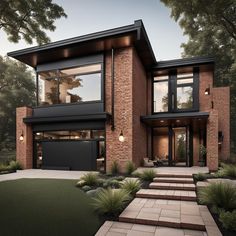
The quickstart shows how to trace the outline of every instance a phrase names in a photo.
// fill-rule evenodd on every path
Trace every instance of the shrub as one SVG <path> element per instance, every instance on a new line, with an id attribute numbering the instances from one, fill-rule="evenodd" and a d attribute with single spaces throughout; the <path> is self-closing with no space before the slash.
<path id="1" fill-rule="evenodd" d="M 125 167 L 125 170 L 126 174 L 131 175 L 133 171 L 134 172 L 136 169 L 136 168 L 133 162 L 132 161 L 128 161 Z"/>
<path id="2" fill-rule="evenodd" d="M 89 173 L 85 174 L 79 179 L 84 181 L 86 185 L 92 186 L 96 186 L 98 183 L 98 174 L 94 173 Z"/>
<path id="3" fill-rule="evenodd" d="M 82 187 L 87 184 L 86 183 L 84 180 L 83 180 L 81 180 L 76 183 L 76 187 Z"/>
<path id="4" fill-rule="evenodd" d="M 0 164 L 0 172 L 7 171 L 9 171 L 10 170 L 10 166 L 4 165 L 5 164 Z"/>
<path id="5" fill-rule="evenodd" d="M 155 178 L 156 174 L 154 170 L 152 169 L 148 169 L 150 170 L 144 170 L 141 174 L 141 176 L 140 176 L 142 180 L 147 181 L 153 181 L 153 178 Z"/>
<path id="6" fill-rule="evenodd" d="M 110 187 L 113 188 L 119 188 L 120 186 L 120 182 L 118 180 L 114 179 L 108 179 L 108 181 L 107 179 L 105 183 L 104 181 L 103 187 L 106 188 Z"/>
<path id="7" fill-rule="evenodd" d="M 116 190 L 109 188 L 107 189 L 102 190 L 97 194 L 96 198 L 93 198 L 93 203 L 92 203 L 94 207 L 99 213 L 104 214 L 116 216 L 117 215 L 123 210 L 127 202 L 131 199 L 129 193 L 126 191 L 122 189 L 118 189 Z"/>
<path id="8" fill-rule="evenodd" d="M 231 212 L 228 211 L 224 212 L 226 211 L 221 211 L 219 217 L 219 219 L 222 223 L 224 228 L 229 229 L 227 230 L 232 230 L 236 231 L 236 223 L 235 225 L 236 219 L 236 210 L 235 210 Z"/>
<path id="9" fill-rule="evenodd" d="M 119 173 L 119 165 L 117 161 L 115 159 L 112 163 L 111 168 L 111 172 L 114 176 L 115 175 Z"/>
<path id="10" fill-rule="evenodd" d="M 99 188 L 87 191 L 86 194 L 90 197 L 96 197 L 98 193 L 103 189 L 99 187 Z"/>
<path id="11" fill-rule="evenodd" d="M 87 192 L 87 191 L 91 190 L 91 187 L 87 185 L 84 185 L 82 188 L 83 191 Z"/>
<path id="12" fill-rule="evenodd" d="M 210 205 L 214 208 L 221 208 L 225 210 L 229 210 L 234 209 L 236 208 L 236 189 L 232 184 L 220 182 L 215 182 L 217 183 L 211 183 L 210 185 L 199 190 L 199 197 L 200 203 Z"/>
<path id="13" fill-rule="evenodd" d="M 222 170 L 225 176 L 231 177 L 235 178 L 236 176 L 236 165 L 230 164 L 224 164 L 223 166 L 223 170 Z"/>
<path id="14" fill-rule="evenodd" d="M 113 179 L 118 181 L 122 181 L 126 178 L 123 176 L 116 176 L 111 179 Z"/>
<path id="15" fill-rule="evenodd" d="M 134 173 L 133 171 L 131 175 L 134 177 L 141 178 L 142 173 L 138 171 L 134 171 Z"/>
<path id="16" fill-rule="evenodd" d="M 103 186 L 103 184 L 107 181 L 104 179 L 101 178 L 97 179 L 97 185 L 99 186 Z"/>
<path id="17" fill-rule="evenodd" d="M 195 174 L 194 177 L 196 180 L 197 181 L 202 181 L 206 180 L 207 176 L 203 173 L 197 173 L 199 174 Z"/>
<path id="18" fill-rule="evenodd" d="M 136 179 L 132 180 L 133 179 L 126 179 L 128 180 L 124 180 L 121 184 L 121 188 L 125 190 L 131 194 L 133 197 L 135 194 L 141 187 L 140 181 Z"/>
<path id="19" fill-rule="evenodd" d="M 10 161 L 9 166 L 10 169 L 13 170 L 21 170 L 22 168 L 19 162 L 17 161 Z"/>

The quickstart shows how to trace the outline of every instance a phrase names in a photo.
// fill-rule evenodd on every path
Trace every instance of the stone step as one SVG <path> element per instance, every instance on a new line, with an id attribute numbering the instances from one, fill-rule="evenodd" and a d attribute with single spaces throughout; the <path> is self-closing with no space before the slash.
<path id="1" fill-rule="evenodd" d="M 174 178 L 168 177 L 170 178 L 162 177 L 156 177 L 152 180 L 155 182 L 170 183 L 194 183 L 194 182 L 193 178 Z"/>
<path id="2" fill-rule="evenodd" d="M 194 184 L 178 183 L 165 183 L 157 182 L 153 182 L 149 184 L 149 188 L 153 189 L 157 189 L 174 190 L 190 190 L 195 191 L 196 188 Z"/>
<path id="3" fill-rule="evenodd" d="M 201 207 L 205 207 L 199 205 L 195 202 L 172 200 L 153 199 L 143 198 L 135 198 L 119 216 L 119 221 L 122 222 L 137 224 L 144 224 L 149 225 L 170 227 L 177 228 L 196 230 L 206 230 L 206 225 L 202 216 Z M 208 222 L 208 219 L 206 220 L 207 224 L 215 224 L 213 218 L 209 219 L 212 222 Z M 207 208 L 202 209 L 204 210 L 208 210 Z"/>
<path id="4" fill-rule="evenodd" d="M 193 178 L 193 175 L 191 174 L 185 174 L 171 173 L 158 173 L 157 172 L 156 177 L 173 178 Z"/>
<path id="5" fill-rule="evenodd" d="M 205 231 L 201 231 L 191 230 L 172 228 L 166 227 L 153 226 L 151 225 L 137 224 L 120 222 L 110 221 L 106 221 L 100 228 L 96 234 L 94 235 L 97 236 L 119 236 L 117 235 L 128 236 L 134 235 L 137 236 L 152 236 L 163 235 L 167 236 L 170 235 L 175 236 L 179 235 L 185 236 L 189 235 L 194 236 L 194 235 L 199 236 L 205 236 L 207 235 Z"/>
<path id="6" fill-rule="evenodd" d="M 136 197 L 143 198 L 149 198 L 158 199 L 179 200 L 192 201 L 196 201 L 196 195 L 195 191 L 176 190 L 169 190 L 151 189 L 141 189 L 136 193 Z"/>

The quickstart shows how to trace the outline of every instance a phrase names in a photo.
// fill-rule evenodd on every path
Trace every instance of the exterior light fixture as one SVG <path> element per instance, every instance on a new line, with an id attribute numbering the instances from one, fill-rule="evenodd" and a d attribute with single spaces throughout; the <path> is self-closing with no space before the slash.
<path id="1" fill-rule="evenodd" d="M 210 95 L 210 87 L 208 87 L 207 89 L 206 87 L 205 94 L 206 95 Z"/>
<path id="2" fill-rule="evenodd" d="M 24 139 L 23 130 L 19 138 L 20 141 L 23 141 Z"/>
<path id="3" fill-rule="evenodd" d="M 160 120 L 160 123 L 164 123 L 164 120 Z"/>
<path id="4" fill-rule="evenodd" d="M 124 137 L 122 129 L 119 136 L 119 141 L 122 142 L 124 142 L 125 138 L 124 140 Z"/>
<path id="5" fill-rule="evenodd" d="M 38 136 L 41 134 L 38 132 L 35 134 Z"/>
<path id="6" fill-rule="evenodd" d="M 181 122 L 179 121 L 181 120 L 176 120 L 177 123 Z"/>
<path id="7" fill-rule="evenodd" d="M 223 141 L 224 137 L 223 133 L 224 132 L 220 131 L 218 133 L 218 144 L 221 145 Z"/>

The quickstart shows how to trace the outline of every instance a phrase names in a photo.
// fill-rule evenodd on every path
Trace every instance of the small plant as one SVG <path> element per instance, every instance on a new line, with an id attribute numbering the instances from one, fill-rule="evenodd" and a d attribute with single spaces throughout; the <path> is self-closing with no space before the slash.
<path id="1" fill-rule="evenodd" d="M 218 182 L 214 182 L 216 183 L 212 183 L 208 186 L 201 189 L 200 189 L 199 193 L 199 197 L 200 203 L 206 204 L 212 206 L 214 210 L 215 209 L 220 208 L 226 210 L 232 210 L 236 208 L 236 187 L 229 183 Z"/>
<path id="2" fill-rule="evenodd" d="M 119 188 L 120 186 L 120 182 L 118 180 L 114 179 L 110 179 L 106 180 L 106 181 L 103 185 L 104 188 L 109 188 L 107 187 L 115 188 Z"/>
<path id="3" fill-rule="evenodd" d="M 122 181 L 126 178 L 123 176 L 116 176 L 111 179 L 114 179 L 118 181 Z"/>
<path id="4" fill-rule="evenodd" d="M 197 181 L 203 181 L 207 179 L 207 176 L 203 173 L 197 173 L 199 174 L 195 174 L 194 177 L 196 180 Z"/>
<path id="5" fill-rule="evenodd" d="M 87 184 L 86 183 L 84 180 L 80 180 L 76 183 L 76 187 L 82 187 Z"/>
<path id="6" fill-rule="evenodd" d="M 109 188 L 107 189 L 101 190 L 93 200 L 93 205 L 94 207 L 99 213 L 113 216 L 117 216 L 124 208 L 126 204 L 131 198 L 129 194 L 126 190 L 120 189 L 115 190 L 113 189 Z"/>
<path id="7" fill-rule="evenodd" d="M 225 176 L 231 177 L 235 178 L 236 176 L 236 165 L 230 164 L 225 164 L 224 163 L 223 168 L 222 170 Z"/>
<path id="8" fill-rule="evenodd" d="M 107 181 L 105 179 L 101 178 L 99 178 L 98 180 L 97 178 L 97 182 L 98 186 L 103 186 L 103 184 Z"/>
<path id="9" fill-rule="evenodd" d="M 148 169 L 150 170 L 144 170 L 141 174 L 141 176 L 140 176 L 143 181 L 151 181 L 149 182 L 153 181 L 153 180 L 156 176 L 156 172 L 152 169 Z"/>
<path id="10" fill-rule="evenodd" d="M 85 185 L 94 186 L 96 186 L 98 183 L 98 174 L 94 173 L 88 173 L 86 174 L 85 174 L 79 179 L 82 180 L 85 182 Z"/>
<path id="11" fill-rule="evenodd" d="M 84 185 L 82 188 L 83 191 L 87 192 L 87 191 L 91 190 L 91 187 L 87 185 Z"/>
<path id="12" fill-rule="evenodd" d="M 200 144 L 199 149 L 199 164 L 200 166 L 204 166 L 205 164 L 205 156 L 207 152 L 207 151 L 206 147 L 202 144 Z"/>
<path id="13" fill-rule="evenodd" d="M 96 197 L 97 195 L 103 188 L 99 187 L 100 188 L 93 189 L 86 192 L 86 194 L 90 197 Z"/>
<path id="14" fill-rule="evenodd" d="M 142 173 L 136 170 L 137 171 L 132 172 L 131 176 L 132 175 L 134 177 L 141 178 Z"/>
<path id="15" fill-rule="evenodd" d="M 131 194 L 133 197 L 135 194 L 141 187 L 140 181 L 136 179 L 135 180 L 131 179 L 126 179 L 128 180 L 124 180 L 121 184 L 121 188 L 125 190 Z"/>
<path id="16" fill-rule="evenodd" d="M 227 211 L 221 211 L 219 217 L 219 219 L 222 223 L 224 228 L 227 228 L 225 229 L 236 231 L 236 223 L 235 225 L 236 219 L 236 210 L 235 210 L 231 212 Z"/>
<path id="17" fill-rule="evenodd" d="M 131 175 L 133 171 L 134 172 L 136 169 L 136 168 L 133 162 L 132 161 L 128 161 L 125 167 L 125 170 L 126 174 Z"/>
<path id="18" fill-rule="evenodd" d="M 12 161 L 14 160 L 10 161 L 9 166 L 10 169 L 13 170 L 21 170 L 22 168 L 19 162 L 17 161 Z"/>
<path id="19" fill-rule="evenodd" d="M 114 176 L 115 175 L 119 173 L 119 165 L 117 161 L 115 159 L 112 163 L 111 168 L 111 172 Z"/>

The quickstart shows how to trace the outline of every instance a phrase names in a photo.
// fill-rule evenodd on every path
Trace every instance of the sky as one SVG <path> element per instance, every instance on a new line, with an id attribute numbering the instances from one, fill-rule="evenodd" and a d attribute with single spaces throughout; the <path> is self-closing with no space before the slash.
<path id="1" fill-rule="evenodd" d="M 142 19 L 157 60 L 167 60 L 181 58 L 182 49 L 180 45 L 188 40 L 187 36 L 183 36 L 183 31 L 179 26 L 170 16 L 170 9 L 166 7 L 158 0 L 53 0 L 54 3 L 61 5 L 68 16 L 67 18 L 61 18 L 55 22 L 56 28 L 55 32 L 48 32 L 48 36 L 50 37 L 52 42 L 91 33 L 131 24 L 133 24 L 135 20 Z M 0 55 L 4 56 L 8 52 L 9 52 L 34 46 L 37 44 L 30 45 L 21 40 L 18 44 L 8 42 L 5 32 L 0 31 Z"/>

